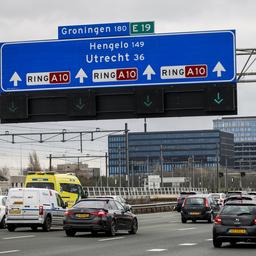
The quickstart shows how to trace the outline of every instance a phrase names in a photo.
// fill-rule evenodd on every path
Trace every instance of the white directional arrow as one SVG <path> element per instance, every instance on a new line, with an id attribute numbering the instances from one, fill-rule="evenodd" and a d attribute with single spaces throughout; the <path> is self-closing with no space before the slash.
<path id="1" fill-rule="evenodd" d="M 222 64 L 220 63 L 222 62 L 218 62 L 214 68 L 212 72 L 217 72 L 217 77 L 221 77 L 222 76 L 222 72 L 226 72 L 226 71 Z"/>
<path id="2" fill-rule="evenodd" d="M 144 69 L 143 75 L 146 75 L 147 76 L 147 80 L 151 80 L 151 76 L 156 74 L 152 67 L 151 67 L 149 64 L 145 70 Z"/>
<path id="3" fill-rule="evenodd" d="M 10 81 L 11 83 L 12 81 L 14 86 L 18 86 L 18 82 L 21 81 L 22 81 L 20 77 L 17 72 L 14 72 L 14 73 L 9 81 Z"/>
<path id="4" fill-rule="evenodd" d="M 85 78 L 88 78 L 87 74 L 85 72 L 81 67 L 80 69 L 76 75 L 75 78 L 79 78 L 79 83 L 83 83 Z"/>

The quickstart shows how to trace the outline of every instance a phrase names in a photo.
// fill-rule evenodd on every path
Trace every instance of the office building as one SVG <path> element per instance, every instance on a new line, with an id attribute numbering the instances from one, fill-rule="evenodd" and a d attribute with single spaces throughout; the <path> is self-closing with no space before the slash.
<path id="1" fill-rule="evenodd" d="M 177 131 L 128 133 L 128 138 L 129 172 L 129 174 L 151 174 L 161 166 L 164 172 L 171 172 L 175 168 L 187 167 L 189 163 L 193 162 L 194 167 L 201 166 L 212 168 L 216 167 L 217 163 L 224 166 L 228 165 L 231 166 L 234 152 L 234 143 L 233 134 L 228 133 L 216 130 L 201 130 L 197 131 Z M 112 135 L 108 137 L 109 163 L 109 174 L 112 175 L 127 174 L 126 167 L 126 152 L 125 135 Z"/>
<path id="2" fill-rule="evenodd" d="M 235 151 L 234 160 L 234 168 L 237 170 L 241 170 L 256 171 L 256 117 L 225 117 L 225 118 L 213 120 L 213 125 L 214 129 L 217 129 L 221 131 L 232 133 L 234 134 L 234 147 Z"/>

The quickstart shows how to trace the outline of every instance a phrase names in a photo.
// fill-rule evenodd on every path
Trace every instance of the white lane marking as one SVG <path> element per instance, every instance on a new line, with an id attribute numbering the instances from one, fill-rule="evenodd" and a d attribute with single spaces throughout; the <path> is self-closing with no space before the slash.
<path id="1" fill-rule="evenodd" d="M 196 243 L 182 243 L 184 244 L 179 244 L 179 246 L 193 246 L 198 244 Z"/>
<path id="2" fill-rule="evenodd" d="M 188 228 L 176 229 L 176 231 L 184 231 L 197 229 L 194 227 L 190 227 L 192 228 Z"/>
<path id="3" fill-rule="evenodd" d="M 18 239 L 27 238 L 31 238 L 36 236 L 34 235 L 26 235 L 28 236 L 23 236 L 9 237 L 1 238 L 4 240 Z"/>
<path id="4" fill-rule="evenodd" d="M 214 239 L 211 238 L 209 239 L 205 239 L 205 241 L 212 241 Z"/>
<path id="5" fill-rule="evenodd" d="M 9 251 L 1 251 L 0 254 L 4 254 L 13 253 L 20 252 L 20 250 L 11 250 Z"/>
<path id="6" fill-rule="evenodd" d="M 151 249 L 146 251 L 150 252 L 158 252 L 167 251 L 167 249 Z"/>
<path id="7" fill-rule="evenodd" d="M 109 241 L 122 239 L 125 237 L 116 237 L 114 238 L 110 238 L 97 240 L 100 242 Z"/>

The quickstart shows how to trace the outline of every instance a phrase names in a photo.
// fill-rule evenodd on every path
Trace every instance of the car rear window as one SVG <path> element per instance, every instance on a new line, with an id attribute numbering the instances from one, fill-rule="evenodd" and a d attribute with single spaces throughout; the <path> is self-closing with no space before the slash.
<path id="1" fill-rule="evenodd" d="M 222 210 L 221 213 L 223 215 L 236 215 L 249 214 L 256 215 L 256 206 L 254 205 L 225 205 Z"/>
<path id="2" fill-rule="evenodd" d="M 100 200 L 90 200 L 86 201 L 81 201 L 77 203 L 77 204 L 72 207 L 76 208 L 85 208 L 102 209 L 108 209 L 108 206 L 106 201 Z"/>
<path id="3" fill-rule="evenodd" d="M 54 184 L 49 182 L 31 182 L 27 183 L 26 187 L 29 188 L 45 188 L 54 190 Z"/>
<path id="4" fill-rule="evenodd" d="M 194 198 L 187 198 L 185 203 L 187 204 L 185 205 L 203 205 L 204 203 L 204 198 L 196 197 Z"/>

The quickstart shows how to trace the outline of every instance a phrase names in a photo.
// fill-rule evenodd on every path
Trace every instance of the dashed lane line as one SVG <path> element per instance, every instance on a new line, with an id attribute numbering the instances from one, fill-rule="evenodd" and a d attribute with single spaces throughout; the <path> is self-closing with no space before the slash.
<path id="1" fill-rule="evenodd" d="M 196 229 L 196 227 L 192 227 L 190 228 L 186 228 L 176 229 L 176 231 L 183 231 L 192 230 Z"/>
<path id="2" fill-rule="evenodd" d="M 167 249 L 150 249 L 146 251 L 150 252 L 158 252 L 167 251 Z"/>
<path id="3" fill-rule="evenodd" d="M 20 252 L 20 250 L 10 250 L 8 251 L 0 251 L 0 254 L 6 254 L 13 253 Z"/>
<path id="4" fill-rule="evenodd" d="M 25 236 L 21 236 L 9 237 L 1 238 L 4 240 L 20 239 L 25 238 L 32 238 L 36 236 L 34 235 L 29 235 Z"/>
<path id="5" fill-rule="evenodd" d="M 113 238 L 101 239 L 97 241 L 101 242 L 110 241 L 123 239 L 125 237 L 115 237 Z"/>
<path id="6" fill-rule="evenodd" d="M 179 246 L 194 246 L 198 244 L 196 243 L 181 243 L 183 244 L 179 244 Z"/>

